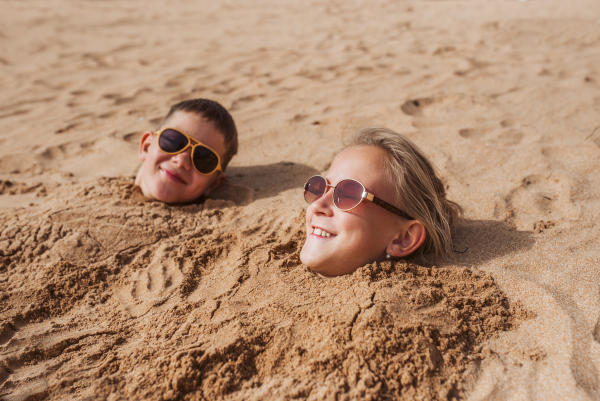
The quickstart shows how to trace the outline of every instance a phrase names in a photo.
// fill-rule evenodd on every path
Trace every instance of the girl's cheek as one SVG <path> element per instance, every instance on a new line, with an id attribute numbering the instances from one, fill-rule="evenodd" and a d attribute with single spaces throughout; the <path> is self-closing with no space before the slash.
<path id="1" fill-rule="evenodd" d="M 311 218 L 312 218 L 313 213 L 312 212 L 312 205 L 309 205 L 306 211 L 306 215 L 305 213 L 306 218 L 306 222 L 307 224 L 309 223 Z"/>

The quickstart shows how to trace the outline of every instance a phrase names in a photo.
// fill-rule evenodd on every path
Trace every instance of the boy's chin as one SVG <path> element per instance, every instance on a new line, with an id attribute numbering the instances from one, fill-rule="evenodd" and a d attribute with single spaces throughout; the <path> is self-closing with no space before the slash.
<path id="1" fill-rule="evenodd" d="M 140 188 L 144 196 L 149 199 L 171 204 L 180 204 L 193 202 L 200 198 L 206 190 L 209 185 L 197 185 L 192 192 L 191 188 L 187 185 L 183 185 L 166 180 L 156 179 L 156 176 L 145 176 L 141 170 L 136 179 L 135 184 Z"/>
<path id="2" fill-rule="evenodd" d="M 145 196 L 150 199 L 166 203 L 173 204 L 186 203 L 191 202 L 199 198 L 200 195 L 196 196 L 187 194 L 182 194 L 172 191 L 167 188 L 162 188 L 151 191 L 144 192 L 142 187 L 142 191 Z"/>
<path id="3" fill-rule="evenodd" d="M 193 201 L 199 198 L 199 196 L 195 197 L 193 197 L 173 196 L 173 194 L 163 195 L 164 194 L 160 194 L 152 198 L 158 201 L 170 204 L 179 204 L 188 203 Z"/>

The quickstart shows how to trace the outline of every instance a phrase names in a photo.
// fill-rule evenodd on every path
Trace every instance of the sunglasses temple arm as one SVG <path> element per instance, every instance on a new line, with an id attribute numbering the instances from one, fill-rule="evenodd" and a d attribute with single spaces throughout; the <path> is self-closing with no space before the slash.
<path id="1" fill-rule="evenodd" d="M 367 193 L 365 191 L 366 195 L 365 197 L 363 192 L 363 197 L 379 206 L 408 220 L 415 220 L 405 212 L 386 202 L 376 197 L 373 194 Z"/>

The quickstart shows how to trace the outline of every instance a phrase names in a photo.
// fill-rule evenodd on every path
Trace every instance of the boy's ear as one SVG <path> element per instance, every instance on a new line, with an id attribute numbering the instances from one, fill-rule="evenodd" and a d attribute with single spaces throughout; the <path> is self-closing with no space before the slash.
<path id="1" fill-rule="evenodd" d="M 140 140 L 139 158 L 142 160 L 145 160 L 148 149 L 150 146 L 152 142 L 153 133 L 150 131 L 146 131 L 142 136 Z"/>
<path id="2" fill-rule="evenodd" d="M 225 173 L 221 172 L 219 172 L 219 174 L 213 183 L 205 190 L 203 194 L 204 196 L 208 196 L 210 193 L 218 188 L 225 182 L 227 177 Z"/>
<path id="3" fill-rule="evenodd" d="M 426 230 L 423 224 L 417 220 L 412 220 L 407 223 L 408 225 L 404 227 L 402 231 L 387 247 L 386 252 L 395 257 L 404 257 L 413 253 L 422 245 L 426 238 Z"/>

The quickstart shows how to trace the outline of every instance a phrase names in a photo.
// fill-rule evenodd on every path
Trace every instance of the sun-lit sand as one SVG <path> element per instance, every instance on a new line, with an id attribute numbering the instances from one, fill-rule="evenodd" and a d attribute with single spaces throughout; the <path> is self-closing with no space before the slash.
<path id="1" fill-rule="evenodd" d="M 4 0 L 0 18 L 0 400 L 51 399 L 366 399 L 589 400 L 600 399 L 600 6 L 598 0 L 348 1 L 299 2 L 262 0 L 252 2 Z M 422 148 L 444 175 L 450 198 L 464 206 L 466 213 L 455 238 L 456 261 L 422 265 L 401 262 L 367 265 L 351 275 L 325 281 L 308 272 L 297 257 L 304 240 L 302 184 L 309 176 L 326 171 L 347 132 L 364 125 L 382 125 L 404 133 Z M 145 200 L 133 186 L 139 138 L 144 131 L 154 129 L 173 102 L 196 97 L 215 99 L 231 111 L 240 133 L 240 151 L 228 168 L 229 182 L 209 199 L 195 205 L 171 206 Z"/>

